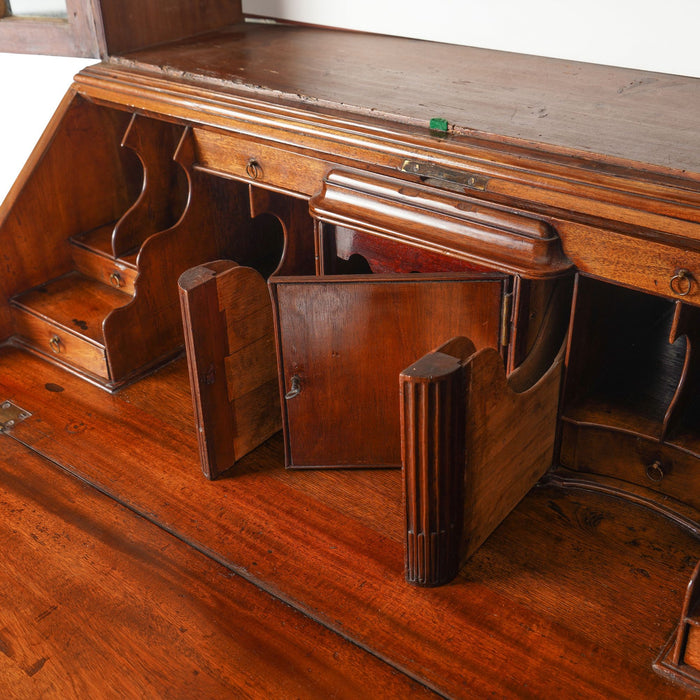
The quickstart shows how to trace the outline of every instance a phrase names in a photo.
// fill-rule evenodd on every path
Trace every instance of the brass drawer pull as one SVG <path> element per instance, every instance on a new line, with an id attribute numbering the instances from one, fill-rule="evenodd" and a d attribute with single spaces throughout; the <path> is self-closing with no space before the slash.
<path id="1" fill-rule="evenodd" d="M 665 475 L 662 464 L 659 460 L 655 460 L 651 465 L 647 466 L 646 471 L 646 475 L 649 480 L 653 482 L 657 483 L 661 482 Z"/>
<path id="2" fill-rule="evenodd" d="M 57 354 L 61 353 L 62 343 L 60 337 L 57 335 L 53 335 L 49 341 L 49 345 L 52 351 Z"/>
<path id="3" fill-rule="evenodd" d="M 245 169 L 246 173 L 251 179 L 255 180 L 259 179 L 262 175 L 262 169 L 259 163 L 255 159 L 251 158 L 248 162 Z"/>
<path id="4" fill-rule="evenodd" d="M 300 377 L 297 375 L 293 375 L 291 378 L 291 386 L 289 391 L 285 395 L 285 399 L 288 400 L 295 398 L 301 391 L 301 386 Z"/>
<path id="5" fill-rule="evenodd" d="M 121 287 L 123 283 L 120 273 L 115 271 L 110 274 L 109 278 L 110 282 L 113 287 L 117 288 Z"/>
<path id="6" fill-rule="evenodd" d="M 691 272 L 685 268 L 681 268 L 676 271 L 670 282 L 670 288 L 673 293 L 679 296 L 687 296 L 690 292 L 692 288 L 693 276 Z"/>

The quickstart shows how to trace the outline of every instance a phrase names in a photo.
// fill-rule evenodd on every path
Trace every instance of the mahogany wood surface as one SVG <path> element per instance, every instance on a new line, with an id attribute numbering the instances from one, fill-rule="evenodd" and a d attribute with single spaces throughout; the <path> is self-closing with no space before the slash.
<path id="1" fill-rule="evenodd" d="M 210 31 L 223 25 L 232 24 L 242 19 L 241 0 L 199 0 L 193 3 L 188 0 L 92 0 L 96 6 L 96 17 L 104 34 L 104 44 L 101 48 L 103 56 L 118 54 L 145 46 L 155 45 Z"/>
<path id="2" fill-rule="evenodd" d="M 435 589 L 416 589 L 402 582 L 402 522 L 399 471 L 284 471 L 282 440 L 273 438 L 242 460 L 234 478 L 208 482 L 200 474 L 184 360 L 172 364 L 114 396 L 10 347 L 1 352 L 0 394 L 35 414 L 7 434 L 37 453 L 59 464 L 278 597 L 448 697 L 685 697 L 684 693 L 653 672 L 651 664 L 676 625 L 686 582 L 700 555 L 700 543 L 676 525 L 651 512 L 603 495 L 548 487 L 533 490 L 477 552 L 453 584 Z"/>
<path id="3" fill-rule="evenodd" d="M 370 466 L 398 467 L 401 463 L 401 437 L 398 396 L 398 374 L 413 361 L 456 335 L 470 336 L 477 347 L 498 347 L 504 278 L 500 274 L 474 272 L 454 275 L 341 275 L 314 277 L 272 277 L 270 281 L 276 315 L 278 354 L 284 395 L 283 410 L 289 467 Z M 294 376 L 299 383 L 299 392 L 289 396 Z"/>
<path id="4" fill-rule="evenodd" d="M 142 190 L 139 197 L 118 221 L 112 234 L 112 253 L 115 258 L 139 249 L 149 236 L 172 226 L 181 217 L 187 195 L 184 175 L 174 160 L 176 150 L 184 129 L 133 114 L 120 145 L 132 150 L 140 160 L 143 170 Z"/>
<path id="5" fill-rule="evenodd" d="M 523 145 L 543 141 L 564 150 L 582 151 L 699 173 L 698 138 L 694 113 L 700 100 L 700 82 L 688 78 L 407 39 L 301 27 L 242 24 L 219 32 L 215 40 L 210 36 L 135 53 L 127 59 L 143 68 L 164 67 L 173 78 L 185 76 L 231 88 L 291 101 L 317 111 L 341 106 L 346 113 L 358 113 L 425 128 L 433 116 L 448 120 L 451 132 L 468 135 L 483 134 L 497 140 L 517 141 Z M 283 66 L 285 70 L 269 71 L 270 62 Z M 666 104 L 663 113 L 658 112 L 659 100 Z M 675 118 L 666 120 L 666 110 Z"/>
<path id="6" fill-rule="evenodd" d="M 466 467 L 465 438 L 467 386 L 464 364 L 475 352 L 474 344 L 466 338 L 456 338 L 427 354 L 402 371 L 399 378 L 400 392 L 402 487 L 406 529 L 405 556 L 405 575 L 407 581 L 421 585 L 440 585 L 454 579 L 460 567 L 460 550 L 464 533 L 465 471 Z"/>
<path id="7" fill-rule="evenodd" d="M 272 308 L 269 292 L 263 277 L 254 269 L 240 266 L 232 261 L 217 261 L 187 270 L 178 281 L 190 381 L 202 469 L 207 478 L 214 478 L 233 466 L 235 462 L 282 428 Z"/>
<path id="8" fill-rule="evenodd" d="M 0 289 L 3 300 L 68 272 L 72 266 L 69 237 L 116 220 L 136 198 L 140 184 L 138 162 L 118 145 L 130 118 L 127 113 L 101 109 L 69 93 L 61 104 L 24 170 L 0 209 L 2 232 Z M 7 338 L 11 333 L 8 305 L 2 304 L 0 308 L 0 337 Z"/>
<path id="9" fill-rule="evenodd" d="M 219 698 L 436 697 L 429 690 L 239 577 L 223 566 L 43 459 L 7 436 L 0 435 L 0 531 L 3 544 L 3 565 L 0 571 L 0 690 L 4 698 L 155 698 L 160 697 Z"/>

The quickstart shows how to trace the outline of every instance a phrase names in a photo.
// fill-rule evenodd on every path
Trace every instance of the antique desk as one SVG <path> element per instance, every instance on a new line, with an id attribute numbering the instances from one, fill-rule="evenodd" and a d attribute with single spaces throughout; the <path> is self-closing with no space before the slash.
<path id="1" fill-rule="evenodd" d="M 403 467 L 407 579 L 423 585 L 445 584 L 538 480 L 604 491 L 657 510 L 694 535 L 700 526 L 700 360 L 695 346 L 700 332 L 700 80 L 339 31 L 241 21 L 187 39 L 138 48 L 122 37 L 109 59 L 80 73 L 1 210 L 0 337 L 110 391 L 118 391 L 179 354 L 186 341 L 203 472 L 214 479 L 271 435 L 283 428 L 286 466 L 293 468 Z M 699 661 L 694 588 L 690 587 L 676 641 L 658 667 L 693 684 Z"/>

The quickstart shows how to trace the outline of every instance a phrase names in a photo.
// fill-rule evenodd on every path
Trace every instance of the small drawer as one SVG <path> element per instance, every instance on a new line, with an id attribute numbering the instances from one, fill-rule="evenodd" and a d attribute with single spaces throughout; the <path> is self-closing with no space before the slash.
<path id="1" fill-rule="evenodd" d="M 562 466 L 579 471 L 620 479 L 620 488 L 624 491 L 624 482 L 638 485 L 671 497 L 700 511 L 700 463 L 697 458 L 669 444 L 663 444 L 646 438 L 601 427 L 574 424 L 564 421 L 562 428 L 562 438 L 560 460 Z"/>
<path id="2" fill-rule="evenodd" d="M 110 379 L 104 347 L 93 343 L 43 319 L 37 317 L 21 309 L 13 309 L 14 326 L 17 334 L 27 342 L 29 346 L 35 348 L 60 363 L 69 365 L 88 372 L 105 379 Z"/>
<path id="3" fill-rule="evenodd" d="M 133 295 L 135 292 L 134 285 L 137 274 L 136 269 L 119 261 L 95 255 L 86 250 L 76 248 L 73 252 L 73 257 L 76 269 L 85 275 L 114 288 L 126 294 Z"/>
<path id="4" fill-rule="evenodd" d="M 580 272 L 589 276 L 612 281 L 618 284 L 700 306 L 700 252 L 659 242 L 582 226 L 571 226 L 563 225 L 562 230 L 566 252 Z"/>
<path id="5" fill-rule="evenodd" d="M 271 146 L 239 135 L 200 129 L 195 129 L 197 148 L 197 166 L 203 169 L 246 180 L 270 187 L 307 195 L 311 195 L 319 188 L 325 174 L 329 168 L 328 164 L 317 158 Z"/>

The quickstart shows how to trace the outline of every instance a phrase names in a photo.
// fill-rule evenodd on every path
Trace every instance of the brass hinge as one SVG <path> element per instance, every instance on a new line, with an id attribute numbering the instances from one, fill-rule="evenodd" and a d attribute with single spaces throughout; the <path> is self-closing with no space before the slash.
<path id="1" fill-rule="evenodd" d="M 465 190 L 473 190 L 484 191 L 488 184 L 489 179 L 482 175 L 466 171 L 462 171 L 446 168 L 429 163 L 419 161 L 405 160 L 400 169 L 402 172 L 416 175 L 420 177 L 424 180 L 438 180 L 447 183 L 451 183 Z"/>
<path id="2" fill-rule="evenodd" d="M 500 343 L 502 347 L 506 347 L 510 341 L 511 317 L 513 296 L 512 291 L 503 295 L 502 303 L 501 316 L 500 339 Z"/>
<path id="3" fill-rule="evenodd" d="M 18 423 L 30 417 L 32 414 L 9 401 L 3 401 L 0 405 L 0 432 L 6 432 L 10 430 Z"/>

